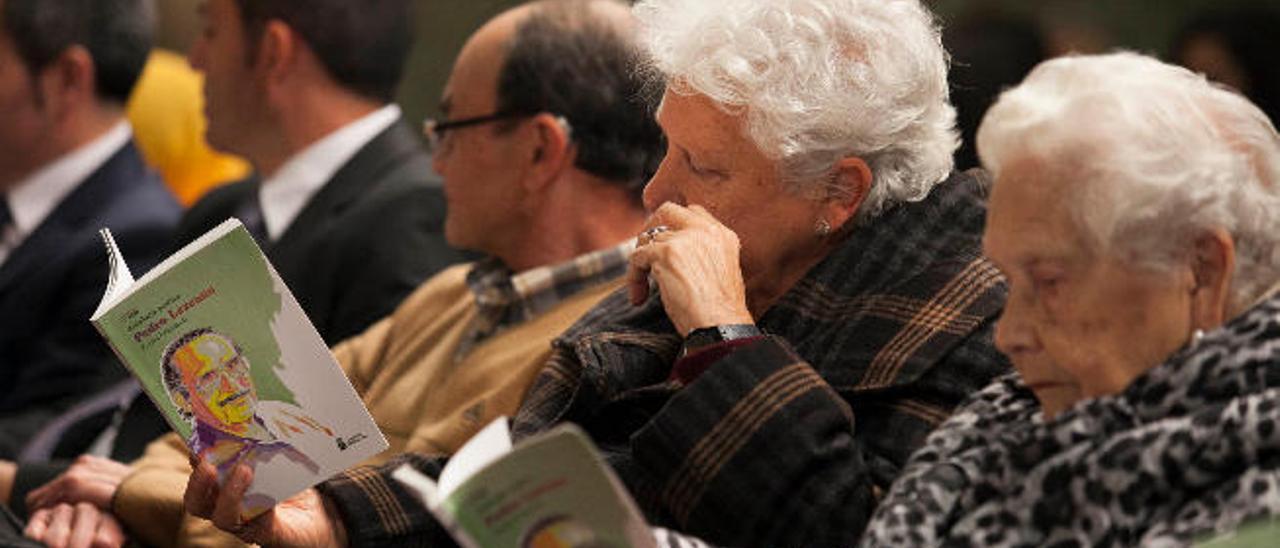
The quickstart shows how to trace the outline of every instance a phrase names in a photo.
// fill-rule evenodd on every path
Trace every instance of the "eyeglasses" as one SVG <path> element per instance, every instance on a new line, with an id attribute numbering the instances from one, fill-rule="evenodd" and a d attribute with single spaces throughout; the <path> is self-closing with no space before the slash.
<path id="1" fill-rule="evenodd" d="M 430 118 L 424 121 L 423 132 L 427 139 L 429 149 L 434 152 L 440 150 L 445 135 L 448 131 L 487 123 L 524 117 L 534 116 L 536 114 L 523 111 L 501 111 L 492 114 L 455 120 L 438 120 Z"/>

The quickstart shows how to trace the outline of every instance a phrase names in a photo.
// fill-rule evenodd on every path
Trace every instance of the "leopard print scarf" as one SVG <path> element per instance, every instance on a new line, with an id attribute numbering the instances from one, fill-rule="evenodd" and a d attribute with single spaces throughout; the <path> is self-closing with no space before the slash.
<path id="1" fill-rule="evenodd" d="M 1058 546 L 1183 545 L 1201 538 L 1231 532 L 1247 519 L 1280 516 L 1280 298 L 1272 298 L 1185 348 L 1135 381 L 1121 394 L 1084 401 L 1046 422 L 1032 394 L 1015 375 L 1004 376 L 977 394 L 937 430 L 914 456 L 877 510 L 862 542 L 866 546 Z"/>

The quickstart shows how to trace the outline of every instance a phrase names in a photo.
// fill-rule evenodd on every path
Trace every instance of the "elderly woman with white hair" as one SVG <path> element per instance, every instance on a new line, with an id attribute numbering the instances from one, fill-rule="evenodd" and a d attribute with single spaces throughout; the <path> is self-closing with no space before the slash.
<path id="1" fill-rule="evenodd" d="M 946 57 L 933 18 L 917 0 L 643 0 L 635 8 L 657 77 L 668 84 L 656 116 L 670 143 L 665 159 L 644 192 L 652 216 L 633 259 L 630 292 L 608 298 L 556 341 L 553 358 L 529 391 L 513 426 L 518 436 L 538 432 L 560 422 L 576 422 L 590 434 L 653 523 L 696 534 L 711 542 L 742 546 L 835 546 L 855 543 L 875 505 L 909 455 L 959 402 L 1008 369 L 990 337 L 1006 291 L 997 270 L 980 254 L 985 192 L 973 177 L 952 172 L 955 112 L 947 100 Z M 374 474 L 366 470 L 321 486 L 334 523 L 344 524 L 352 544 L 422 541 L 430 521 L 388 473 L 405 460 L 434 473 L 440 462 L 409 455 Z M 264 525 L 250 531 L 293 531 L 292 525 Z M 206 515 L 235 516 L 235 512 L 201 506 Z M 191 481 L 203 492 L 211 475 Z M 389 495 L 407 502 L 389 510 Z"/>
<path id="2" fill-rule="evenodd" d="M 1280 298 L 1275 295 L 1280 276 L 1280 138 L 1264 114 L 1241 96 L 1208 83 L 1202 76 L 1131 53 L 1066 58 L 1043 63 L 1018 87 L 1005 93 L 988 113 L 977 136 L 980 156 L 995 178 L 984 248 L 1009 278 L 1010 296 L 997 330 L 997 343 L 1018 370 L 979 393 L 929 438 L 879 508 L 863 544 L 871 546 L 985 545 L 1006 546 L 1178 545 L 1233 530 L 1249 518 L 1280 514 Z"/>

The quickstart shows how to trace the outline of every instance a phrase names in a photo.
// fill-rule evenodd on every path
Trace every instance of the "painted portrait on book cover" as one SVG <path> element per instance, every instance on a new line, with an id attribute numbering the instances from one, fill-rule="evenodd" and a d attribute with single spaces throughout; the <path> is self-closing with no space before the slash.
<path id="1" fill-rule="evenodd" d="M 123 362 L 132 370 L 159 411 L 196 456 L 215 465 L 224 480 L 237 462 L 251 466 L 255 472 L 244 506 L 246 519 L 330 475 L 383 451 L 388 445 L 319 334 L 246 230 L 236 221 L 227 221 L 151 271 L 93 321 Z"/>
<path id="2" fill-rule="evenodd" d="M 172 341 L 163 352 L 160 367 L 166 389 L 174 406 L 192 427 L 187 446 L 202 459 L 215 464 L 222 478 L 237 464 L 246 464 L 255 470 L 293 463 L 317 475 L 321 467 L 297 447 L 317 438 L 330 444 L 335 437 L 333 430 L 316 421 L 295 405 L 284 401 L 262 400 L 252 378 L 250 362 L 243 351 L 231 337 L 207 327 L 189 331 Z M 244 501 L 246 508 L 270 508 L 276 501 L 266 494 L 250 492 Z"/>

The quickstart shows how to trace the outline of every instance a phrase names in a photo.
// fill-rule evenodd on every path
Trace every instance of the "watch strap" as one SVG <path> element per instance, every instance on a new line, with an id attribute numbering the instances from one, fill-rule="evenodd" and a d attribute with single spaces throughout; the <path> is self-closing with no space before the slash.
<path id="1" fill-rule="evenodd" d="M 683 355 L 687 355 L 691 352 L 718 343 L 740 339 L 760 336 L 764 333 L 754 324 L 727 324 L 698 328 L 691 331 L 685 338 L 683 346 Z"/>

